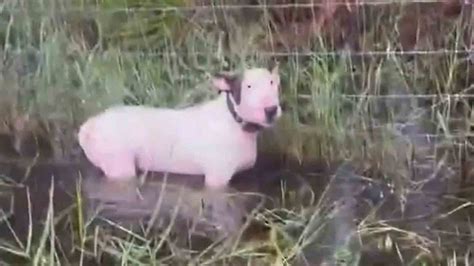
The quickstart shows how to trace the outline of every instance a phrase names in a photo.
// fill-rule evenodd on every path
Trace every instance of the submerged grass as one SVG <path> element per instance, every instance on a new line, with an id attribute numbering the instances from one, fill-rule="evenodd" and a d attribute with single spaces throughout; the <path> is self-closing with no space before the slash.
<path id="1" fill-rule="evenodd" d="M 54 6 L 55 1 L 39 1 L 26 5 L 20 1 L 5 1 L 0 7 L 0 40 L 4 43 L 0 79 L 0 108 L 2 120 L 12 123 L 22 114 L 29 114 L 31 119 L 66 127 L 67 131 L 46 127 L 45 137 L 63 139 L 65 154 L 72 151 L 75 130 L 85 118 L 115 104 L 145 104 L 160 107 L 183 107 L 211 98 L 215 94 L 209 86 L 208 76 L 218 71 L 266 64 L 271 58 L 258 49 L 257 43 L 271 28 L 263 23 L 239 28 L 231 18 L 226 18 L 227 27 L 232 29 L 231 39 L 226 41 L 221 32 L 210 30 L 195 20 L 185 21 L 181 13 L 167 20 L 163 15 L 134 17 L 93 15 L 86 12 L 88 21 L 98 20 L 98 33 L 86 40 L 75 35 L 79 30 L 64 15 L 67 5 Z M 417 56 L 412 59 L 390 54 L 365 58 L 341 52 L 334 53 L 281 57 L 282 95 L 285 115 L 276 130 L 263 133 L 261 147 L 266 152 L 285 155 L 300 162 L 353 160 L 358 163 L 360 171 L 371 178 L 394 184 L 398 202 L 406 201 L 406 195 L 413 191 L 411 169 L 404 167 L 413 158 L 413 148 L 425 148 L 414 141 L 408 144 L 400 140 L 400 125 L 410 124 L 424 112 L 435 129 L 429 133 L 438 135 L 438 145 L 453 152 L 451 164 L 458 164 L 456 145 L 468 141 L 464 136 L 470 134 L 470 102 L 467 98 L 448 96 L 468 92 L 472 87 L 471 69 L 464 59 L 454 54 Z M 244 265 L 273 265 L 304 264 L 315 250 L 324 250 L 323 257 L 329 257 L 343 265 L 358 265 L 367 250 L 389 250 L 403 260 L 402 250 L 414 252 L 413 266 L 438 256 L 433 248 L 442 250 L 443 256 L 437 260 L 453 265 L 470 262 L 469 250 L 448 247 L 431 239 L 413 231 L 393 225 L 377 216 L 375 208 L 356 226 L 347 224 L 338 216 L 345 208 L 324 202 L 325 193 L 317 194 L 319 202 L 307 207 L 285 205 L 286 198 L 279 199 L 283 205 L 255 213 L 255 218 L 271 228 L 265 239 L 251 242 L 226 240 L 214 243 L 204 250 L 189 250 L 178 245 L 168 226 L 160 233 L 151 233 L 146 226 L 136 233 L 109 220 L 109 226 L 97 226 L 86 218 L 83 212 L 85 204 L 77 185 L 75 209 L 66 215 L 53 212 L 54 199 L 52 189 L 42 232 L 34 232 L 30 215 L 27 243 L 2 244 L 2 251 L 35 265 L 96 262 L 130 265 L 183 264 L 215 265 L 234 262 Z M 374 43 L 378 39 L 383 47 L 398 47 L 391 24 L 399 14 L 381 14 L 372 19 L 381 27 L 370 28 L 364 36 L 367 49 L 381 48 Z M 467 25 L 460 22 L 453 24 L 450 35 L 446 36 L 447 49 L 462 50 L 461 37 Z M 349 240 L 340 241 L 334 250 L 326 248 L 329 232 L 346 231 Z M 68 228 L 73 248 L 62 246 L 64 233 L 55 232 L 59 228 Z M 471 206 L 470 199 L 463 199 L 461 203 L 451 203 L 464 210 Z M 315 40 L 315 49 L 324 53 L 324 40 Z M 435 215 L 434 221 L 445 220 L 454 213 Z M 179 30 L 173 31 L 168 28 L 179 20 Z M 146 28 L 155 32 L 147 39 Z M 59 220 L 65 220 L 67 225 L 59 225 Z M 468 232 L 467 238 L 472 240 L 472 232 Z M 81 14 L 73 17 L 81 21 Z M 132 31 L 134 38 L 126 37 Z M 143 49 L 130 51 L 138 46 Z"/>

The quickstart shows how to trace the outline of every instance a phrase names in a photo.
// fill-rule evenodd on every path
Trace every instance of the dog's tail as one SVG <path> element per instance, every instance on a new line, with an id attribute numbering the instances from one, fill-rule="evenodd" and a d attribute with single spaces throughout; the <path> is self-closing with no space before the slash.
<path id="1" fill-rule="evenodd" d="M 78 140 L 79 144 L 84 151 L 85 151 L 94 144 L 94 134 L 93 134 L 95 126 L 95 122 L 94 119 L 90 119 L 81 125 L 81 126 L 78 133 Z"/>

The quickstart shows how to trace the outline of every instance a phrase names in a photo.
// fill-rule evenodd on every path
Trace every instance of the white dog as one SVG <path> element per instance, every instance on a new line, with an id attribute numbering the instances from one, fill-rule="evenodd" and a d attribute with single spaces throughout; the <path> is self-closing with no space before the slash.
<path id="1" fill-rule="evenodd" d="M 260 130 L 272 126 L 282 113 L 279 100 L 279 92 L 280 78 L 277 64 L 270 70 L 263 68 L 255 68 L 246 70 L 241 74 L 219 73 L 212 78 L 212 85 L 222 93 L 213 100 L 194 106 L 177 110 L 142 106 L 124 106 L 112 107 L 86 121 L 80 128 L 78 135 L 79 143 L 88 159 L 103 171 L 107 178 L 122 179 L 136 176 L 136 170 L 166 172 L 205 176 L 205 186 L 212 188 L 224 188 L 236 172 L 253 167 L 256 160 L 257 135 Z"/>

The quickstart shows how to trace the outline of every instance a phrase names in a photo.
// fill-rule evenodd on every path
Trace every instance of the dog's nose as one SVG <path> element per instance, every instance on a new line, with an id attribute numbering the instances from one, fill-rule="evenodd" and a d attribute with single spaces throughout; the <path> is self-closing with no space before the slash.
<path id="1" fill-rule="evenodd" d="M 276 115 L 278 110 L 278 106 L 270 106 L 272 107 L 268 107 L 264 108 L 265 113 L 267 121 L 270 122 L 272 122 L 274 119 Z"/>

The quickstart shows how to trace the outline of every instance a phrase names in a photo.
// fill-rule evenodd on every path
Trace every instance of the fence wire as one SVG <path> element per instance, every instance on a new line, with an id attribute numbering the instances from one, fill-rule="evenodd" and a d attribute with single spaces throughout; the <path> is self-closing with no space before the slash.
<path id="1" fill-rule="evenodd" d="M 445 49 L 440 49 L 436 50 L 414 50 L 404 51 L 396 50 L 374 51 L 350 51 L 346 50 L 323 52 L 319 51 L 305 52 L 258 52 L 258 56 L 265 58 L 291 57 L 349 57 L 391 57 L 414 56 L 441 56 L 452 55 L 458 57 L 458 62 L 462 62 L 464 60 L 474 60 L 474 50 L 472 49 L 467 50 Z M 196 56 L 209 56 L 209 53 L 201 52 L 189 52 L 183 53 L 179 52 L 164 52 L 148 51 L 144 52 L 123 50 L 125 51 L 121 51 L 121 55 L 126 57 L 130 56 L 131 57 L 177 57 L 189 55 Z M 22 50 L 11 50 L 11 52 L 19 55 L 25 52 Z M 105 52 L 99 56 L 107 57 L 109 55 Z"/>
<path id="2" fill-rule="evenodd" d="M 146 7 L 108 8 L 76 7 L 69 7 L 55 11 L 68 13 L 73 12 L 94 12 L 98 13 L 137 12 L 191 12 L 205 10 L 240 10 L 245 9 L 262 10 L 270 8 L 273 9 L 307 8 L 337 6 L 345 6 L 349 8 L 352 8 L 364 6 L 382 6 L 398 4 L 398 5 L 411 4 L 435 4 L 445 2 L 440 0 L 366 0 L 362 1 L 358 0 L 336 1 L 324 0 L 319 2 L 312 1 L 311 3 L 279 3 L 281 4 L 267 3 L 271 1 L 260 1 L 260 4 L 207 4 L 187 6 L 156 6 L 150 5 Z M 473 5 L 473 0 L 464 0 L 460 2 L 464 5 Z M 34 12 L 45 12 L 46 10 L 37 9 L 30 11 Z M 13 8 L 12 11 L 19 12 L 25 10 Z"/>
<path id="3" fill-rule="evenodd" d="M 109 8 L 66 6 L 57 5 L 55 9 L 38 8 L 33 10 L 9 6 L 7 2 L 0 6 L 0 12 L 5 9 L 9 12 L 32 12 L 49 14 L 52 13 L 67 13 L 76 12 L 86 15 L 90 13 L 102 14 L 122 12 L 132 13 L 139 12 L 196 12 L 204 10 L 254 10 L 303 9 L 308 9 L 316 7 L 323 8 L 338 6 L 343 6 L 351 9 L 366 6 L 382 6 L 412 4 L 446 4 L 450 1 L 436 0 L 417 0 L 413 1 L 407 0 L 352 0 L 340 1 L 322 0 L 303 3 L 270 3 L 273 1 L 259 1 L 261 4 L 206 4 L 187 6 L 162 6 L 150 4 L 148 7 Z M 451 55 L 461 57 L 457 61 L 468 60 L 474 62 L 474 42 L 471 35 L 471 47 L 466 49 L 407 50 L 405 51 L 397 50 L 363 51 L 344 51 L 346 50 L 324 52 L 320 51 L 302 52 L 294 52 L 290 51 L 286 52 L 277 51 L 273 52 L 258 52 L 258 55 L 264 57 L 336 57 L 340 56 L 359 57 L 386 57 L 409 56 L 440 56 Z M 394 98 L 407 99 L 440 99 L 444 101 L 457 101 L 461 99 L 469 99 L 474 98 L 474 94 L 464 93 L 458 93 L 456 94 L 407 94 L 373 95 L 367 94 L 363 95 L 345 94 L 341 96 L 346 98 L 389 99 Z M 121 55 L 128 56 L 164 57 L 167 56 L 174 57 L 183 56 L 183 53 L 171 52 L 143 52 L 123 51 Z M 457 3 L 474 8 L 473 0 L 464 0 Z M 193 52 L 192 56 L 209 56 L 209 53 L 199 52 Z M 473 25 L 469 25 L 474 35 Z M 101 55 L 106 56 L 107 52 Z M 24 51 L 15 51 L 21 53 Z M 474 22 L 474 18 L 470 19 Z"/>

